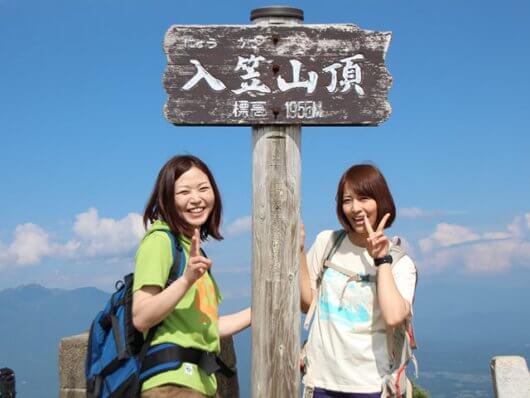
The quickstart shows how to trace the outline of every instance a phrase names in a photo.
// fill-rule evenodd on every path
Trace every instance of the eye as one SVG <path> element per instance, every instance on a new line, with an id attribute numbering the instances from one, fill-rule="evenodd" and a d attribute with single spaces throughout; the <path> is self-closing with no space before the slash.
<path id="1" fill-rule="evenodd" d="M 345 204 L 351 203 L 351 198 L 347 197 L 349 198 L 343 198 L 342 203 Z"/>
<path id="2" fill-rule="evenodd" d="M 208 186 L 204 186 L 199 189 L 201 191 L 199 192 L 204 192 L 209 190 L 211 188 Z"/>
<path id="3" fill-rule="evenodd" d="M 188 190 L 179 190 L 174 194 L 177 195 L 185 195 L 189 194 L 190 191 Z"/>

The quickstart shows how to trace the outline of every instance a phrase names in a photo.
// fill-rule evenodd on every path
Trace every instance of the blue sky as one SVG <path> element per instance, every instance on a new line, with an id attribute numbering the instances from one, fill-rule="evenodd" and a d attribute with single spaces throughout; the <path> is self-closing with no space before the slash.
<path id="1" fill-rule="evenodd" d="M 223 229 L 227 239 L 206 246 L 225 296 L 250 301 L 251 132 L 249 127 L 174 127 L 161 116 L 166 94 L 161 84 L 166 61 L 162 48 L 164 34 L 172 24 L 249 24 L 250 9 L 270 4 L 256 1 L 160 1 L 156 2 L 83 0 L 0 0 L 0 184 L 0 289 L 30 283 L 63 288 L 95 286 L 110 292 L 116 279 L 133 268 L 133 254 L 142 233 L 139 219 L 161 164 L 176 153 L 192 153 L 204 159 L 212 168 L 221 190 L 225 207 Z M 338 227 L 334 212 L 334 196 L 338 178 L 350 164 L 366 161 L 377 163 L 387 177 L 399 209 L 398 218 L 389 233 L 403 236 L 427 284 L 458 277 L 460 283 L 472 285 L 485 278 L 500 278 L 515 285 L 530 273 L 530 156 L 528 97 L 530 87 L 528 39 L 530 35 L 529 8 L 525 1 L 503 1 L 433 1 L 333 1 L 325 3 L 314 1 L 288 3 L 305 10 L 305 23 L 354 23 L 364 29 L 394 32 L 386 61 L 394 82 L 389 95 L 393 112 L 389 120 L 377 128 L 342 127 L 302 128 L 302 213 L 310 245 L 319 230 Z"/>

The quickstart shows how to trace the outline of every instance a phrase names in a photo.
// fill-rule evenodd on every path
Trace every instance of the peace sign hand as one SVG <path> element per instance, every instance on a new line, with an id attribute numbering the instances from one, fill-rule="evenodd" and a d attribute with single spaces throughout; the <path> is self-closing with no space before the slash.
<path id="1" fill-rule="evenodd" d="M 183 276 L 190 286 L 203 275 L 210 268 L 212 264 L 211 260 L 201 255 L 200 248 L 200 236 L 199 229 L 195 228 L 193 236 L 191 242 L 190 252 L 188 262 L 185 272 Z"/>
<path id="2" fill-rule="evenodd" d="M 381 220 L 375 231 L 373 229 L 366 215 L 365 214 L 364 221 L 365 227 L 368 233 L 367 243 L 368 243 L 367 249 L 370 256 L 375 259 L 383 257 L 387 255 L 389 251 L 389 242 L 388 238 L 384 234 L 384 227 L 390 216 L 390 213 L 386 213 Z"/>

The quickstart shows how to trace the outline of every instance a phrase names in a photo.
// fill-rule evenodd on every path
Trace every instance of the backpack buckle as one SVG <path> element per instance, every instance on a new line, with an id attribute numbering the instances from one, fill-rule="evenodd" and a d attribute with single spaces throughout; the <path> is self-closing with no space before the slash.
<path id="1" fill-rule="evenodd" d="M 216 356 L 214 353 L 210 352 L 203 352 L 203 353 L 199 362 L 198 365 L 201 369 L 209 375 L 216 372 L 216 371 L 220 369 L 220 367 L 218 363 L 217 364 Z"/>

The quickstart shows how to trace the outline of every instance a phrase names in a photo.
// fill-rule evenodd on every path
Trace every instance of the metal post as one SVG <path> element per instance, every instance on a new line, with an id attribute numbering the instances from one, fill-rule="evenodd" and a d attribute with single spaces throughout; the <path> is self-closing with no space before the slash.
<path id="1" fill-rule="evenodd" d="M 300 177 L 300 154 L 301 130 L 300 125 L 267 125 L 252 127 L 253 141 L 253 253 L 252 336 L 252 398 L 285 398 L 298 397 L 300 379 L 299 368 L 300 332 L 299 257 Z M 300 24 L 303 20 L 303 10 L 287 7 L 267 7 L 253 10 L 251 14 L 252 22 L 259 25 L 275 25 Z M 281 111 L 282 104 L 274 104 L 273 112 L 277 113 Z M 275 43 L 281 41 L 281 37 L 275 36 L 271 38 Z"/>

